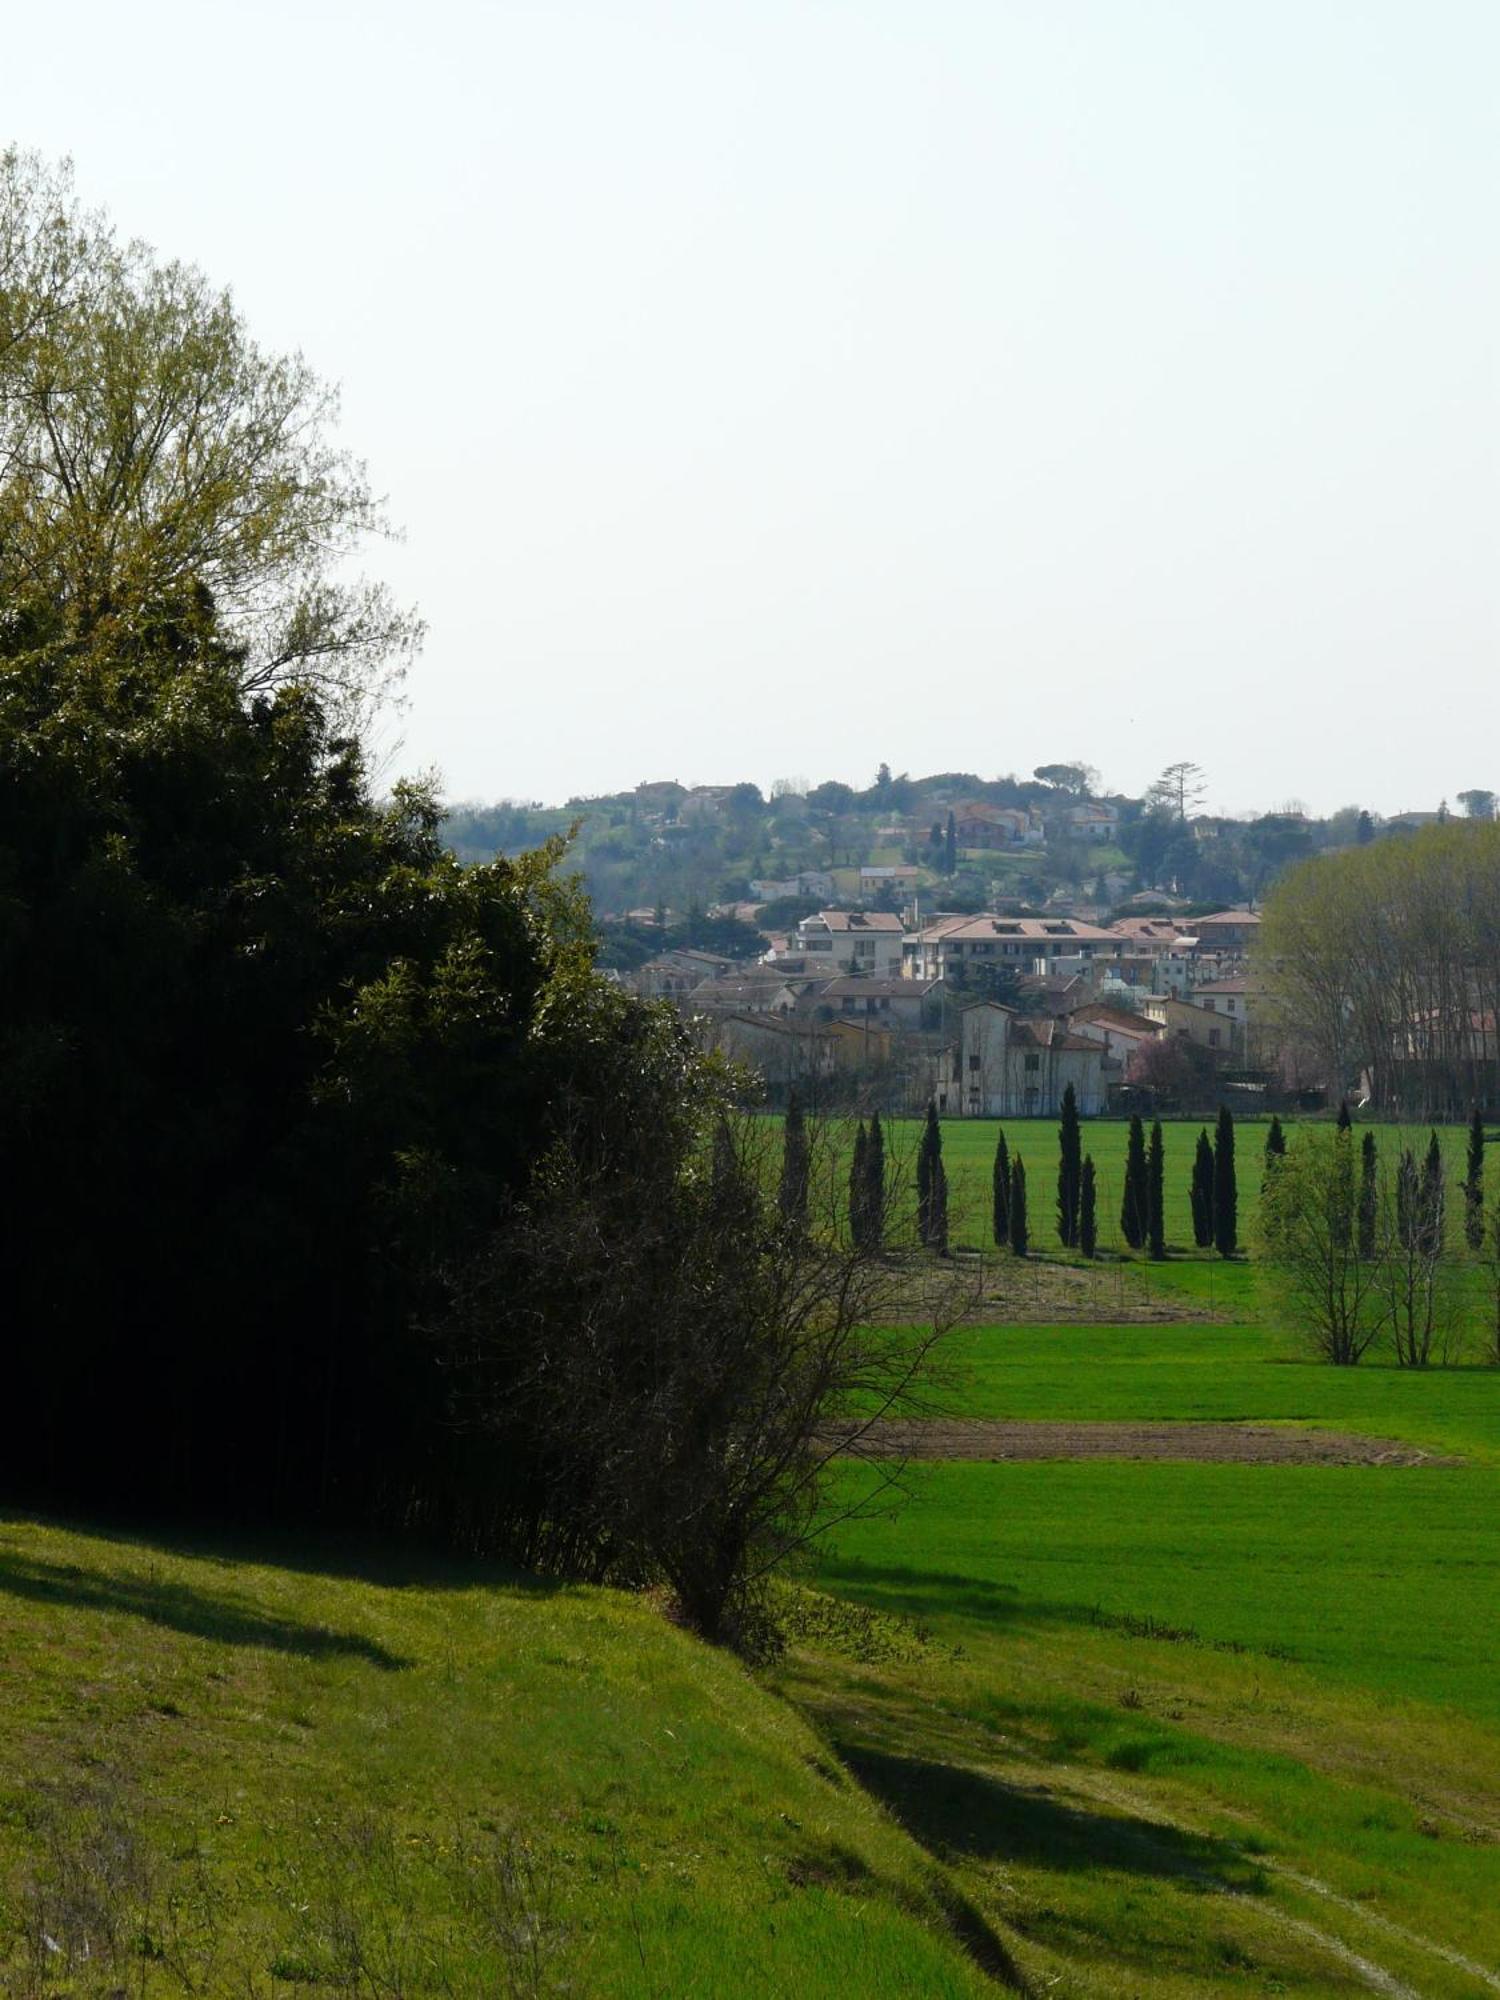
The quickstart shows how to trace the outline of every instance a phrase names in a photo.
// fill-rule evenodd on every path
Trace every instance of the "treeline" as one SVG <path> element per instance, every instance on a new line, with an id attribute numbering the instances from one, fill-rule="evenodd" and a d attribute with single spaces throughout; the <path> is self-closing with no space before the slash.
<path id="1" fill-rule="evenodd" d="M 1365 1079 L 1378 1109 L 1407 1118 L 1464 1118 L 1474 1103 L 1500 1105 L 1500 823 L 1484 819 L 1432 825 L 1401 841 L 1388 840 L 1311 862 L 1287 875 L 1267 900 L 1258 951 L 1282 1038 L 1307 1043 L 1339 1090 L 1353 1090 Z"/>

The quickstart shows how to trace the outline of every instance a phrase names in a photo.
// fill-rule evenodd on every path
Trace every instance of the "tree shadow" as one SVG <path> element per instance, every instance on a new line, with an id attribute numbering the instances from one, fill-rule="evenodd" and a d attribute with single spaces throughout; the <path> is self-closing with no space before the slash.
<path id="1" fill-rule="evenodd" d="M 835 1748 L 857 1780 L 880 1800 L 916 1839 L 939 1858 L 956 1853 L 975 1859 L 1019 1862 L 1058 1871 L 1107 1869 L 1173 1881 L 1184 1887 L 1211 1892 L 1262 1893 L 1267 1887 L 1262 1870 L 1230 1843 L 1122 1812 L 1088 1809 L 1062 1801 L 1044 1787 L 1011 1785 L 984 1772 L 835 1741 Z"/>
<path id="2" fill-rule="evenodd" d="M 259 1647 L 312 1659 L 340 1656 L 362 1660 L 387 1672 L 402 1669 L 412 1662 L 367 1636 L 266 1614 L 242 1597 L 214 1595 L 178 1581 L 161 1578 L 112 1574 L 74 1564 L 49 1562 L 7 1551 L 0 1553 L 0 1592 L 31 1601 L 134 1616 L 188 1635 L 227 1644 Z"/>

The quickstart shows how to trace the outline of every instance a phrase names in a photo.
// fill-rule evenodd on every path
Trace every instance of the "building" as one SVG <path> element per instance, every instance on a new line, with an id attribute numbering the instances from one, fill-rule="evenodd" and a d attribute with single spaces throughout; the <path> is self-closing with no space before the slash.
<path id="1" fill-rule="evenodd" d="M 1080 1115 L 1093 1116 L 1105 1110 L 1107 1094 L 1103 1073 L 1104 1050 L 1099 1041 L 1071 1033 L 1060 1020 L 1022 1015 L 996 1002 L 979 1001 L 963 1009 L 944 1090 L 939 1095 L 939 1111 L 974 1117 L 1057 1116 L 1066 1089 L 1072 1085 Z"/>
<path id="2" fill-rule="evenodd" d="M 1046 971 L 1054 958 L 1075 961 L 1121 958 L 1126 941 L 1113 931 L 1072 918 L 1014 918 L 985 916 L 940 918 L 906 941 L 904 960 L 908 976 L 928 979 L 949 977 L 961 966 L 1005 966 L 1017 971 Z"/>
<path id="3" fill-rule="evenodd" d="M 879 912 L 825 910 L 801 920 L 789 942 L 787 957 L 804 959 L 810 972 L 827 965 L 829 974 L 859 972 L 878 977 L 896 976 L 902 970 L 905 933 L 902 919 L 897 915 Z"/>
<path id="4" fill-rule="evenodd" d="M 1063 814 L 1063 823 L 1072 838 L 1103 844 L 1113 842 L 1117 837 L 1119 825 L 1118 809 L 1109 804 L 1091 802 L 1068 807 Z"/>
<path id="5" fill-rule="evenodd" d="M 900 977 L 845 976 L 806 990 L 799 1004 L 822 1018 L 870 1024 L 900 1032 L 918 1032 L 937 1027 L 942 1008 L 943 988 L 940 981 Z"/>

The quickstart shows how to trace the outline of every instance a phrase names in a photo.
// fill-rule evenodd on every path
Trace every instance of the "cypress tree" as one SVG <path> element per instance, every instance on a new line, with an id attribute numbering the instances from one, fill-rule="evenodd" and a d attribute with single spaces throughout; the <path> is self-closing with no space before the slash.
<path id="1" fill-rule="evenodd" d="M 865 1163 L 867 1194 L 868 1247 L 877 1253 L 883 1250 L 886 1218 L 886 1198 L 883 1131 L 877 1110 L 872 1117 L 868 1138 Z"/>
<path id="2" fill-rule="evenodd" d="M 1414 1153 L 1408 1148 L 1403 1148 L 1399 1158 L 1396 1181 L 1396 1218 L 1398 1239 L 1402 1249 L 1411 1252 L 1416 1246 L 1419 1178 Z"/>
<path id="3" fill-rule="evenodd" d="M 1224 1105 L 1219 1112 L 1214 1145 L 1214 1243 L 1222 1257 L 1231 1257 L 1237 1249 L 1237 1193 L 1233 1113 Z"/>
<path id="4" fill-rule="evenodd" d="M 930 1099 L 922 1138 L 919 1145 L 916 1170 L 917 1192 L 917 1223 L 919 1239 L 924 1246 L 932 1243 L 934 1216 L 934 1200 L 938 1178 L 942 1174 L 941 1155 L 941 1138 L 935 1103 Z"/>
<path id="5" fill-rule="evenodd" d="M 1091 1259 L 1095 1256 L 1097 1244 L 1096 1174 L 1092 1156 L 1085 1154 L 1082 1164 L 1080 1178 L 1080 1203 L 1078 1245 L 1085 1257 Z"/>
<path id="6" fill-rule="evenodd" d="M 1153 1120 L 1148 1156 L 1147 1181 L 1147 1231 L 1150 1257 L 1159 1261 L 1166 1258 L 1164 1207 L 1164 1141 L 1160 1119 Z"/>
<path id="7" fill-rule="evenodd" d="M 1211 1247 L 1214 1240 L 1213 1215 L 1214 1164 L 1212 1147 L 1205 1127 L 1200 1132 L 1196 1145 L 1190 1192 L 1190 1205 L 1195 1244 L 1200 1250 Z"/>
<path id="8" fill-rule="evenodd" d="M 957 854 L 956 837 L 956 820 L 954 812 L 950 809 L 947 815 L 944 860 L 944 874 L 951 876 L 956 873 Z"/>
<path id="9" fill-rule="evenodd" d="M 1029 1242 L 1025 1169 L 1021 1156 L 1017 1152 L 1012 1165 L 1009 1211 L 1009 1241 L 1014 1255 L 1024 1258 L 1028 1253 Z"/>
<path id="10" fill-rule="evenodd" d="M 1133 1114 L 1129 1125 L 1121 1217 L 1121 1230 L 1126 1243 L 1133 1249 L 1140 1249 L 1145 1242 L 1148 1217 L 1147 1167 L 1143 1124 L 1139 1114 Z"/>
<path id="11" fill-rule="evenodd" d="M 1279 1117 L 1273 1114 L 1266 1138 L 1264 1152 L 1266 1170 L 1268 1175 L 1274 1160 L 1284 1156 L 1286 1149 L 1286 1141 Z"/>
<path id="12" fill-rule="evenodd" d="M 782 1165 L 778 1194 L 778 1209 L 785 1226 L 799 1236 L 807 1235 L 810 1186 L 810 1152 L 805 1119 L 800 1099 L 794 1089 L 790 1095 L 784 1124 Z"/>
<path id="13" fill-rule="evenodd" d="M 1002 1127 L 998 1133 L 992 1173 L 992 1234 L 997 1247 L 1009 1244 L 1009 1199 L 1011 1168 L 1006 1138 Z"/>
<path id="14" fill-rule="evenodd" d="M 929 1211 L 929 1246 L 944 1257 L 948 1251 L 948 1186 L 946 1173 L 942 1158 L 940 1128 L 935 1128 L 935 1144 L 932 1159 Z"/>
<path id="15" fill-rule="evenodd" d="M 1341 1098 L 1337 1120 L 1337 1129 L 1341 1132 L 1348 1132 L 1352 1126 L 1352 1119 L 1347 1099 Z"/>
<path id="16" fill-rule="evenodd" d="M 1428 1256 L 1437 1256 L 1443 1249 L 1445 1205 L 1445 1170 L 1438 1134 L 1432 1128 L 1423 1171 L 1421 1189 L 1421 1246 Z"/>
<path id="17" fill-rule="evenodd" d="M 867 1167 L 868 1141 L 865 1127 L 862 1119 L 857 1127 L 849 1180 L 849 1222 L 851 1239 L 856 1249 L 862 1250 L 868 1247 L 868 1180 Z"/>
<path id="18" fill-rule="evenodd" d="M 1464 1202 L 1464 1233 L 1469 1249 L 1476 1251 L 1482 1246 L 1484 1232 L 1483 1200 L 1484 1196 L 1484 1122 L 1477 1105 L 1471 1115 L 1466 1162 L 1466 1175 L 1463 1186 Z"/>
<path id="19" fill-rule="evenodd" d="M 1361 1143 L 1361 1171 L 1357 1213 L 1357 1245 L 1359 1257 L 1367 1261 L 1374 1257 L 1378 1208 L 1378 1165 L 1377 1146 L 1374 1131 L 1366 1130 Z"/>
<path id="20" fill-rule="evenodd" d="M 1330 1228 L 1333 1245 L 1346 1252 L 1354 1241 L 1357 1205 L 1353 1159 L 1352 1126 L 1342 1124 L 1337 1127 L 1333 1149 Z"/>
<path id="21" fill-rule="evenodd" d="M 1057 1211 L 1059 1239 L 1064 1248 L 1071 1248 L 1077 1245 L 1081 1183 L 1081 1134 L 1074 1086 L 1069 1082 L 1063 1094 L 1059 1132 L 1059 1157 Z"/>

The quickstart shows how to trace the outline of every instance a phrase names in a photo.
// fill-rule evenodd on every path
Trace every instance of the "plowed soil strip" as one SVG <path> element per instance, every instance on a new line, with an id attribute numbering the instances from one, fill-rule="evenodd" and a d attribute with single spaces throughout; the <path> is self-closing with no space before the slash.
<path id="1" fill-rule="evenodd" d="M 976 1460 L 1034 1460 L 1102 1458 L 1283 1465 L 1381 1466 L 1395 1468 L 1456 1466 L 1461 1459 L 1431 1453 L 1409 1443 L 1376 1437 L 1273 1425 L 1227 1422 L 1128 1423 L 934 1419 L 891 1421 L 873 1427 L 858 1448 L 865 1453 L 921 1459 Z"/>

